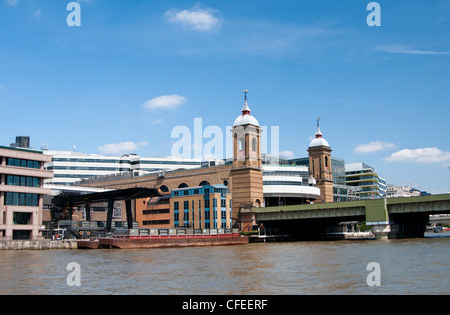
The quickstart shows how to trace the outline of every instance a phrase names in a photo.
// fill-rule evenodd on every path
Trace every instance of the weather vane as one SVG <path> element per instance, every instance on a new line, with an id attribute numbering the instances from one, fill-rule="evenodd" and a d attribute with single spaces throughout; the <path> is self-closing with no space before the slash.
<path id="1" fill-rule="evenodd" d="M 321 126 L 320 125 L 320 121 L 321 119 L 319 116 L 317 119 L 317 127 Z"/>
<path id="2" fill-rule="evenodd" d="M 247 95 L 249 91 L 250 90 L 243 90 L 243 92 L 245 96 L 245 100 L 247 100 Z"/>

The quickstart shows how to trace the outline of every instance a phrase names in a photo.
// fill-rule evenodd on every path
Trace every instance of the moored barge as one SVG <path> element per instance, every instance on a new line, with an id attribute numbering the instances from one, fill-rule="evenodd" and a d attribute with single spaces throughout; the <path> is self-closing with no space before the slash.
<path id="1" fill-rule="evenodd" d="M 236 245 L 240 245 L 249 243 L 249 238 L 246 236 L 242 236 L 238 233 L 233 233 L 231 234 L 201 235 L 169 235 L 135 236 L 119 236 L 102 238 L 85 240 L 78 240 L 78 249 L 139 249 L 162 248 L 184 247 L 203 246 L 215 246 Z"/>

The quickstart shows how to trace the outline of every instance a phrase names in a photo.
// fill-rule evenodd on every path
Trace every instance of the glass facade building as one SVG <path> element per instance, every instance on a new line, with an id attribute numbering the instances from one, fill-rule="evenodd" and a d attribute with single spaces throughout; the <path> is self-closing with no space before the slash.
<path id="1" fill-rule="evenodd" d="M 360 162 L 358 163 L 346 164 L 345 168 L 346 170 L 346 184 L 354 187 L 357 189 L 357 193 L 360 199 L 374 199 L 385 198 L 387 189 L 386 180 L 377 174 L 374 168 L 364 163 Z"/>

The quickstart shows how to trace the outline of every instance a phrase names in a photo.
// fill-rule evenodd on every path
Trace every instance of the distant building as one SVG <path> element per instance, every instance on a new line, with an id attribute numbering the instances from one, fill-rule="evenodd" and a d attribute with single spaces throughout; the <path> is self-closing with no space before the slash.
<path id="1" fill-rule="evenodd" d="M 390 198 L 413 197 L 425 195 L 427 195 L 427 193 L 416 189 L 405 186 L 388 185 L 387 187 L 387 191 L 386 198 Z"/>
<path id="2" fill-rule="evenodd" d="M 385 198 L 387 190 L 386 180 L 377 174 L 374 168 L 364 163 L 361 162 L 357 163 L 345 164 L 346 182 L 347 185 L 356 187 L 358 196 L 362 199 L 374 199 Z"/>
<path id="3" fill-rule="evenodd" d="M 51 192 L 44 188 L 44 180 L 51 180 L 53 177 L 53 172 L 44 169 L 44 164 L 52 159 L 48 156 L 41 153 L 43 152 L 19 147 L 8 147 L 0 146 L 0 240 L 38 240 L 42 238 L 42 230 L 41 232 L 42 220 L 43 197 Z"/>
<path id="4" fill-rule="evenodd" d="M 115 175 L 126 175 L 130 177 L 134 177 L 146 175 L 162 171 L 167 171 L 182 170 L 202 167 L 202 160 L 175 158 L 149 158 L 143 157 L 133 154 L 124 155 L 120 157 L 116 156 L 109 156 L 68 151 L 44 151 L 44 154 L 52 156 L 51 161 L 46 164 L 46 169 L 54 171 L 55 177 L 45 183 L 61 185 L 76 185 L 82 181 L 100 177 Z"/>
<path id="5" fill-rule="evenodd" d="M 321 197 L 320 189 L 316 185 L 316 180 L 309 177 L 309 170 L 307 166 L 271 165 L 263 165 L 263 187 L 265 206 L 275 206 L 301 204 L 313 202 Z"/>
<path id="6" fill-rule="evenodd" d="M 11 144 L 10 146 L 13 147 L 20 148 L 24 148 L 29 149 L 30 147 L 30 137 L 26 136 L 20 136 L 16 137 L 16 142 Z"/>
<path id="7" fill-rule="evenodd" d="M 136 222 L 138 222 L 138 226 L 142 228 L 146 227 L 147 228 L 175 228 L 174 216 L 174 212 L 171 208 L 171 192 L 164 192 L 164 195 L 152 198 L 140 199 L 136 200 Z"/>
<path id="8" fill-rule="evenodd" d="M 357 192 L 358 191 L 357 187 L 346 185 L 345 166 L 345 160 L 331 156 L 331 164 L 333 183 L 333 202 L 342 202 L 355 200 L 359 200 L 360 198 Z M 288 165 L 293 165 L 302 166 L 309 170 L 309 157 L 302 158 L 292 159 L 288 161 Z"/>
<path id="9" fill-rule="evenodd" d="M 171 207 L 174 212 L 174 227 L 188 227 L 196 229 L 204 229 L 231 228 L 231 208 L 232 204 L 231 197 L 226 186 L 218 184 L 213 186 L 209 185 L 172 190 Z"/>
<path id="10" fill-rule="evenodd" d="M 205 181 L 203 186 L 174 189 L 169 193 L 162 196 L 148 199 L 136 200 L 136 219 L 140 227 L 145 228 L 174 228 L 203 229 L 231 229 L 232 223 L 232 203 L 231 195 L 228 191 L 228 187 L 220 184 L 216 185 L 211 185 Z"/>

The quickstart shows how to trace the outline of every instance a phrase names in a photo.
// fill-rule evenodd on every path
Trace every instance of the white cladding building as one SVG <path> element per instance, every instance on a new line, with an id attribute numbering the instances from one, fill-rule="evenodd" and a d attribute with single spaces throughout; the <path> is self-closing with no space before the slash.
<path id="1" fill-rule="evenodd" d="M 54 171 L 54 178 L 46 181 L 46 184 L 69 185 L 74 185 L 79 181 L 98 177 L 122 174 L 130 174 L 133 176 L 140 176 L 161 171 L 172 171 L 180 169 L 187 169 L 198 168 L 202 166 L 202 161 L 191 159 L 184 159 L 176 157 L 156 158 L 146 158 L 131 154 L 120 156 L 108 156 L 68 151 L 44 151 L 44 154 L 52 156 L 52 161 L 46 164 L 46 169 Z"/>

